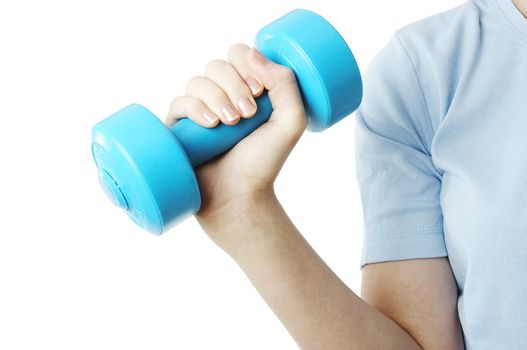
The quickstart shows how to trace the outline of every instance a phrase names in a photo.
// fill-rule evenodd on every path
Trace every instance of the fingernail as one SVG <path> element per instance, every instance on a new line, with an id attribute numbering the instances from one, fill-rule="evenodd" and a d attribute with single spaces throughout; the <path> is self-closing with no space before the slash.
<path id="1" fill-rule="evenodd" d="M 252 59 L 253 59 L 255 63 L 262 65 L 266 63 L 267 59 L 257 50 L 253 48 L 252 51 Z"/>
<path id="2" fill-rule="evenodd" d="M 256 108 L 255 107 L 247 97 L 244 96 L 239 99 L 238 104 L 239 109 L 245 117 L 253 114 Z"/>
<path id="3" fill-rule="evenodd" d="M 249 77 L 250 78 L 247 78 L 246 82 L 250 89 L 253 95 L 255 95 L 259 93 L 261 89 L 261 87 L 260 83 L 253 78 Z"/>
<path id="4" fill-rule="evenodd" d="M 239 117 L 235 110 L 230 106 L 226 105 L 228 106 L 223 107 L 222 111 L 225 118 L 228 122 L 232 122 L 236 121 Z"/>
<path id="5" fill-rule="evenodd" d="M 206 122 L 211 125 L 215 124 L 217 120 L 217 117 L 213 115 L 208 112 L 204 112 L 202 115 Z"/>

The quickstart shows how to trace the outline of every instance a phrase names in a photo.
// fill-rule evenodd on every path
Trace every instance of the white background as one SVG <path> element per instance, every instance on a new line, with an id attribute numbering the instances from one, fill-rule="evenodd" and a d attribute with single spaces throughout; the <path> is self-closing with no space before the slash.
<path id="1" fill-rule="evenodd" d="M 142 231 L 106 199 L 98 184 L 90 152 L 90 129 L 93 124 L 131 102 L 142 103 L 163 119 L 171 99 L 181 93 L 188 78 L 201 73 L 207 60 L 225 56 L 226 50 L 233 42 L 251 42 L 258 28 L 298 6 L 317 11 L 334 24 L 349 43 L 363 72 L 373 57 L 398 27 L 459 4 L 459 0 L 297 1 L 94 1 L 4 1 L 0 3 L 0 198 L 2 223 L 0 227 L 0 349 L 295 349 L 295 344 L 231 259 L 210 241 L 192 218 L 159 238 Z M 359 292 L 362 215 L 354 165 L 354 121 L 352 116 L 321 134 L 305 134 L 284 168 L 276 186 L 280 200 L 302 233 L 333 269 L 353 289 Z"/>

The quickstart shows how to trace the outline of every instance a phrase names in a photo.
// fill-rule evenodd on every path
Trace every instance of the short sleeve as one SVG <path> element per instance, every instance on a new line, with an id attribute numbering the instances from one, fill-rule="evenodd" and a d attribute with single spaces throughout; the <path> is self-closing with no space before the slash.
<path id="1" fill-rule="evenodd" d="M 396 34 L 372 62 L 365 75 L 363 103 L 356 114 L 356 165 L 364 216 L 364 241 L 361 266 L 371 263 L 408 259 L 439 257 L 447 255 L 443 233 L 443 221 L 440 203 L 441 173 L 434 166 L 431 155 L 431 148 L 434 132 L 426 102 L 411 58 Z"/>

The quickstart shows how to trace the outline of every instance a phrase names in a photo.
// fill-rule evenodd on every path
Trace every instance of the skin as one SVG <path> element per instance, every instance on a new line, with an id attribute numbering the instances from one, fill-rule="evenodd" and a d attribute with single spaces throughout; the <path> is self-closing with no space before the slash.
<path id="1" fill-rule="evenodd" d="M 229 49 L 228 61 L 214 60 L 207 65 L 204 76 L 192 78 L 187 85 L 186 94 L 175 98 L 167 117 L 167 124 L 171 125 L 184 115 L 203 126 L 212 127 L 221 122 L 232 126 L 242 118 L 250 118 L 255 112 L 254 98 L 267 89 L 273 106 L 273 112 L 269 120 L 224 155 L 198 168 L 197 173 L 203 204 L 196 218 L 210 238 L 237 262 L 249 279 L 302 349 L 462 349 L 463 345 L 457 312 L 457 288 L 447 259 L 420 259 L 367 265 L 363 270 L 362 299 L 345 285 L 308 244 L 286 214 L 275 195 L 273 184 L 281 168 L 306 127 L 306 120 L 294 74 L 287 68 L 268 61 L 257 51 L 242 44 L 236 44 Z"/>
<path id="2" fill-rule="evenodd" d="M 527 18 L 527 0 L 513 0 L 513 1 L 516 6 L 524 16 L 525 17 Z"/>

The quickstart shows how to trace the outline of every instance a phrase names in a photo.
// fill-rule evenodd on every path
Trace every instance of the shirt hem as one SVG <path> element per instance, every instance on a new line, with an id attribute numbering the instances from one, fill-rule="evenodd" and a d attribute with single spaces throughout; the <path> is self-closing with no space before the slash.
<path id="1" fill-rule="evenodd" d="M 367 235 L 364 242 L 364 246 L 360 264 L 361 269 L 367 264 L 391 261 L 405 260 L 423 258 L 435 258 L 449 256 L 445 244 L 443 230 L 440 231 L 434 231 L 415 233 L 415 232 L 400 236 L 382 239 L 372 238 Z"/>

